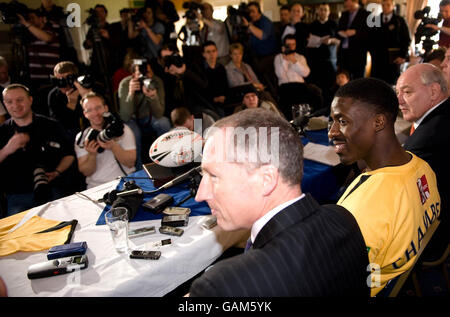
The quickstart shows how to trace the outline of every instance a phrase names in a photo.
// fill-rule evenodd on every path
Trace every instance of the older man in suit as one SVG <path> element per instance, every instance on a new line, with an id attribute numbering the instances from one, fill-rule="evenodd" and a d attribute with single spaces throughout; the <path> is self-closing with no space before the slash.
<path id="1" fill-rule="evenodd" d="M 209 132 L 204 150 L 202 163 L 203 177 L 196 197 L 196 201 L 206 201 L 217 218 L 218 226 L 228 231 L 246 228 L 251 230 L 247 252 L 217 263 L 193 283 L 190 290 L 190 296 L 234 296 L 238 297 L 351 295 L 368 296 L 367 273 L 368 260 L 364 242 L 357 223 L 348 211 L 335 205 L 321 206 L 308 194 L 302 193 L 301 187 L 303 156 L 300 138 L 285 119 L 269 111 L 261 109 L 248 109 L 218 121 Z"/>
<path id="2" fill-rule="evenodd" d="M 427 260 L 433 260 L 440 256 L 449 242 L 449 231 L 448 222 L 450 183 L 450 166 L 448 162 L 448 147 L 450 136 L 448 125 L 450 121 L 450 102 L 448 98 L 449 90 L 444 74 L 436 67 L 430 64 L 418 64 L 407 69 L 399 78 L 396 86 L 400 109 L 404 119 L 412 123 L 411 134 L 404 144 L 404 148 L 425 160 L 431 166 L 435 173 L 442 202 L 441 215 L 441 223 L 424 253 L 423 258 Z"/>

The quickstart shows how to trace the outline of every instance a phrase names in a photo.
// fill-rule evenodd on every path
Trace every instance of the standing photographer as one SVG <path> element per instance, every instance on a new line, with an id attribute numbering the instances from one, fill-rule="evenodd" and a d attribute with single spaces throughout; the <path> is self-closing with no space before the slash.
<path id="1" fill-rule="evenodd" d="M 134 133 L 136 140 L 137 158 L 136 167 L 141 168 L 141 148 L 146 145 L 147 140 L 146 136 L 152 132 L 159 136 L 170 130 L 171 126 L 168 118 L 164 117 L 165 105 L 165 94 L 163 81 L 157 76 L 153 72 L 150 65 L 145 59 L 142 60 L 135 60 L 131 70 L 132 75 L 125 78 L 120 83 L 118 93 L 121 119 L 128 124 Z"/>
<path id="2" fill-rule="evenodd" d="M 70 183 L 66 172 L 75 160 L 72 146 L 66 140 L 62 127 L 55 121 L 46 117 L 33 113 L 31 107 L 33 99 L 28 88 L 20 84 L 11 84 L 3 90 L 4 103 L 11 117 L 0 126 L 0 174 L 2 178 L 0 185 L 0 191 L 6 195 L 7 207 L 7 214 L 11 215 L 69 194 L 68 188 Z"/>
<path id="3" fill-rule="evenodd" d="M 81 102 L 84 115 L 90 123 L 90 128 L 79 133 L 76 138 L 75 146 L 75 150 L 78 160 L 78 167 L 81 173 L 86 176 L 87 188 L 91 188 L 112 180 L 119 176 L 133 172 L 136 159 L 136 148 L 134 135 L 130 128 L 126 125 L 116 124 L 110 133 L 104 133 L 105 123 L 105 115 L 108 111 L 108 108 L 103 97 L 93 92 L 85 95 Z M 107 140 L 97 137 L 89 137 L 97 133 L 92 134 L 92 129 L 100 133 L 100 135 L 106 134 Z"/>
<path id="4" fill-rule="evenodd" d="M 129 20 L 128 32 L 128 38 L 133 39 L 137 38 L 140 43 L 141 51 L 140 50 L 141 55 L 149 60 L 158 57 L 158 51 L 161 47 L 165 30 L 163 25 L 155 19 L 153 11 L 151 7 L 145 7 L 138 10 L 137 14 Z"/>
<path id="5" fill-rule="evenodd" d="M 439 3 L 440 11 L 440 12 L 444 21 L 441 27 L 436 26 L 438 25 L 432 24 L 428 24 L 424 25 L 428 28 L 432 28 L 436 31 L 441 31 L 439 35 L 439 39 L 438 43 L 440 47 L 446 47 L 446 48 L 450 47 L 450 0 L 444 0 Z"/>

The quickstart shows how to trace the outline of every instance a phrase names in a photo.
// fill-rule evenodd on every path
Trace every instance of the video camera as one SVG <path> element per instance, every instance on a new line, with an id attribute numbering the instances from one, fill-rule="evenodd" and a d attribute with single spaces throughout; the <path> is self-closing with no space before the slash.
<path id="1" fill-rule="evenodd" d="M 124 132 L 124 126 L 123 122 L 119 117 L 115 115 L 110 112 L 105 112 L 103 115 L 105 121 L 103 126 L 103 130 L 99 131 L 94 129 L 91 127 L 88 128 L 83 141 L 83 139 L 83 132 L 80 136 L 77 142 L 78 145 L 83 148 L 85 141 L 98 140 L 96 141 L 107 142 L 114 138 L 122 136 Z M 105 150 L 101 147 L 97 149 L 98 153 L 101 153 Z M 83 142 L 81 144 L 81 139 Z"/>
<path id="2" fill-rule="evenodd" d="M 59 88 L 63 88 L 67 87 L 76 88 L 74 84 L 75 81 L 79 83 L 82 87 L 88 89 L 92 88 L 95 82 L 94 78 L 89 74 L 79 76 L 75 74 L 71 74 L 67 76 L 67 77 L 59 79 L 52 75 L 50 75 L 50 78 L 52 85 L 56 86 Z"/>
<path id="3" fill-rule="evenodd" d="M 415 35 L 415 43 L 419 43 L 423 40 L 423 46 L 426 53 L 432 50 L 432 46 L 437 43 L 430 38 L 439 32 L 431 28 L 425 27 L 425 25 L 430 24 L 437 25 L 442 19 L 440 12 L 437 18 L 433 18 L 429 16 L 430 11 L 430 7 L 426 6 L 423 10 L 417 10 L 414 14 L 414 18 L 418 20 L 422 20 L 420 24 L 417 28 Z"/>
<path id="4" fill-rule="evenodd" d="M 123 207 L 127 209 L 128 215 L 128 219 L 131 220 L 135 217 L 139 207 L 141 205 L 144 195 L 144 191 L 133 181 L 129 181 L 124 183 L 122 190 L 113 190 L 110 192 L 106 193 L 100 201 L 101 202 L 105 202 L 105 204 L 109 205 L 113 208 L 118 207 Z"/>
<path id="5" fill-rule="evenodd" d="M 22 15 L 24 18 L 28 18 L 27 17 L 29 10 L 27 6 L 17 1 L 12 1 L 8 3 L 4 2 L 0 3 L 0 20 L 5 24 L 12 24 L 10 25 L 18 24 L 19 22 L 18 14 Z"/>
<path id="6" fill-rule="evenodd" d="M 202 5 L 197 3 L 193 1 L 187 1 L 183 3 L 182 7 L 187 10 L 184 16 L 183 17 L 187 19 L 194 20 L 198 19 L 197 18 L 196 11 L 198 11 L 202 9 L 203 7 Z"/>
<path id="7" fill-rule="evenodd" d="M 251 19 L 249 13 L 249 9 L 247 3 L 241 2 L 238 7 L 238 9 L 233 8 L 235 7 L 229 6 L 228 9 L 228 14 L 233 25 L 233 21 L 237 22 L 237 17 L 242 18 L 242 17 L 246 19 L 247 21 L 251 21 Z M 241 23 L 240 21 L 239 24 Z"/>
<path id="8" fill-rule="evenodd" d="M 86 23 L 90 26 L 95 28 L 99 28 L 99 19 L 96 10 L 93 8 L 91 8 L 85 11 L 88 12 L 89 15 L 87 19 L 86 18 Z"/>

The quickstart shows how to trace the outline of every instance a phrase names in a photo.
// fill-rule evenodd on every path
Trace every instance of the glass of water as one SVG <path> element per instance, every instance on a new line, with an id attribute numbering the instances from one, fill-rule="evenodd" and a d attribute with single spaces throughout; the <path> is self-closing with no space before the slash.
<path id="1" fill-rule="evenodd" d="M 116 207 L 105 213 L 105 220 L 110 230 L 113 241 L 117 252 L 124 253 L 128 252 L 129 247 L 128 244 L 128 212 L 126 208 L 122 207 Z"/>

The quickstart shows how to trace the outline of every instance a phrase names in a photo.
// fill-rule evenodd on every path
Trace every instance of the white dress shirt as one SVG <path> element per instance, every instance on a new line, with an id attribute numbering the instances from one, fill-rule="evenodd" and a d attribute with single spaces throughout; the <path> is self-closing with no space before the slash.
<path id="1" fill-rule="evenodd" d="M 310 69 L 304 56 L 297 53 L 295 53 L 296 64 L 283 58 L 283 54 L 281 53 L 276 56 L 274 60 L 274 64 L 275 72 L 278 78 L 278 85 L 294 82 L 298 82 L 303 83 L 305 82 L 304 78 L 310 74 Z"/>
<path id="2" fill-rule="evenodd" d="M 302 194 L 302 195 L 298 197 L 288 201 L 276 207 L 268 212 L 254 223 L 251 229 L 251 239 L 252 245 L 254 242 L 256 237 L 262 228 L 277 214 L 288 206 L 292 204 L 305 197 L 305 194 Z"/>

